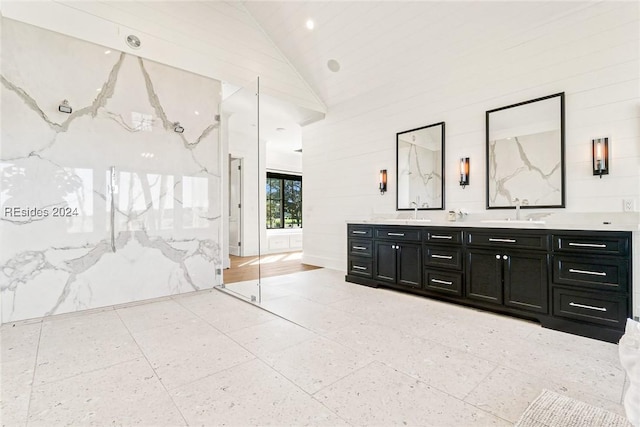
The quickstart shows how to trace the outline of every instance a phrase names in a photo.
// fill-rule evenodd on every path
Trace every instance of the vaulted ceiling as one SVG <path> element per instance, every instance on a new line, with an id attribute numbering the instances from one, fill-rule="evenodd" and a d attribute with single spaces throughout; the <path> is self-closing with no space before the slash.
<path id="1" fill-rule="evenodd" d="M 455 66 L 457 58 L 471 53 L 494 55 L 502 51 L 506 54 L 528 38 L 540 37 L 539 27 L 562 16 L 593 5 L 593 2 L 550 1 L 540 2 L 518 1 L 475 1 L 375 2 L 371 1 L 351 2 L 254 2 L 248 1 L 244 6 L 274 43 L 327 106 L 331 108 L 356 96 L 385 86 L 393 88 L 398 82 L 415 81 L 417 76 L 430 81 L 445 80 Z M 331 59 L 338 61 L 341 69 L 337 72 L 331 71 L 326 64 Z M 308 19 L 314 20 L 314 27 L 311 31 L 305 25 Z"/>

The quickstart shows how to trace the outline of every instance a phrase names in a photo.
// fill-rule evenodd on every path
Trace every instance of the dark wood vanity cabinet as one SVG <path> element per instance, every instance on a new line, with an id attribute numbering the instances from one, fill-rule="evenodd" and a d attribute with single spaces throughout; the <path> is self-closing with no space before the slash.
<path id="1" fill-rule="evenodd" d="M 422 257 L 421 234 L 419 230 L 406 228 L 376 228 L 374 232 L 375 257 L 374 268 L 374 279 L 390 284 L 414 288 L 421 288 L 421 261 Z"/>
<path id="2" fill-rule="evenodd" d="M 631 232 L 580 231 L 459 227 L 404 226 L 348 224 L 348 264 L 347 281 L 376 287 L 385 286 L 472 306 L 538 320 L 542 326 L 616 343 L 624 332 L 625 320 L 631 316 L 632 285 L 631 258 Z"/>
<path id="3" fill-rule="evenodd" d="M 548 266 L 549 262 L 547 234 L 536 231 L 527 232 L 516 230 L 503 230 L 498 229 L 489 231 L 467 231 L 466 294 L 467 298 L 481 302 L 545 314 L 548 313 Z"/>

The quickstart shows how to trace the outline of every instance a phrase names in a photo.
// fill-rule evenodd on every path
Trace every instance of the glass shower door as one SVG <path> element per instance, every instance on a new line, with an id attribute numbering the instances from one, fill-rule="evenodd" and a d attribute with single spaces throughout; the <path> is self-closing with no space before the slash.
<path id="1" fill-rule="evenodd" d="M 220 109 L 222 122 L 221 131 L 222 160 L 225 170 L 223 177 L 222 191 L 225 204 L 223 211 L 224 224 L 223 251 L 226 261 L 221 288 L 228 292 L 254 302 L 260 302 L 260 243 L 261 229 L 260 168 L 264 163 L 259 145 L 259 79 L 236 91 L 221 102 Z"/>

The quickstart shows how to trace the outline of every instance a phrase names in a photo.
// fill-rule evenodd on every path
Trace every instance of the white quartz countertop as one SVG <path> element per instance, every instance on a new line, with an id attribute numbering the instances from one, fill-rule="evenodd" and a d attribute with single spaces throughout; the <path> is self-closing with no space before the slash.
<path id="1" fill-rule="evenodd" d="M 581 230 L 604 231 L 640 231 L 640 224 L 634 223 L 617 223 L 612 221 L 590 222 L 557 222 L 541 220 L 535 221 L 528 221 L 524 220 L 518 221 L 512 220 L 512 221 L 492 219 L 480 220 L 471 220 L 443 221 L 423 219 L 364 219 L 360 220 L 346 220 L 348 224 L 404 225 L 409 226 L 473 228 L 502 228 L 525 229 L 556 230 Z"/>

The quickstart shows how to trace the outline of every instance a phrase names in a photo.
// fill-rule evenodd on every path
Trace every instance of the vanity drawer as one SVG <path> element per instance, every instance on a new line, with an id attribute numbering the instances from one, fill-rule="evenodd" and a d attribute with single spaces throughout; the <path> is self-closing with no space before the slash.
<path id="1" fill-rule="evenodd" d="M 623 259 L 618 259 L 614 258 L 608 259 L 604 257 L 594 258 L 577 258 L 562 256 L 555 256 L 553 263 L 553 283 L 558 284 L 577 286 L 592 289 L 627 292 L 628 288 L 628 262 Z"/>
<path id="2" fill-rule="evenodd" d="M 348 236 L 350 237 L 371 238 L 373 235 L 373 228 L 369 226 L 353 225 L 348 225 Z"/>
<path id="3" fill-rule="evenodd" d="M 629 313 L 627 307 L 627 297 L 611 294 L 607 294 L 577 291 L 558 288 L 554 288 L 553 295 L 553 315 L 578 320 L 604 325 L 614 328 L 623 328 Z"/>
<path id="4" fill-rule="evenodd" d="M 416 229 L 398 228 L 375 228 L 375 238 L 380 239 L 387 239 L 397 241 L 421 241 L 421 234 L 420 230 Z"/>
<path id="5" fill-rule="evenodd" d="M 553 235 L 553 246 L 555 252 L 560 252 L 591 253 L 601 255 L 627 255 L 629 252 L 629 236 L 624 236 L 599 235 L 595 234 L 591 236 Z"/>
<path id="6" fill-rule="evenodd" d="M 467 232 L 467 243 L 471 246 L 498 247 L 502 249 L 507 248 L 537 249 L 545 251 L 548 247 L 548 235 L 545 233 L 532 233 L 508 232 L 504 230 L 489 231 L 489 230 L 476 231 L 472 230 Z"/>
<path id="7" fill-rule="evenodd" d="M 372 277 L 372 260 L 365 258 L 349 257 L 348 262 L 348 274 L 366 277 Z"/>
<path id="8" fill-rule="evenodd" d="M 425 264 L 433 266 L 436 266 L 461 270 L 462 266 L 462 253 L 461 249 L 426 246 L 425 255 Z"/>
<path id="9" fill-rule="evenodd" d="M 424 233 L 425 241 L 429 243 L 436 244 L 442 243 L 443 244 L 461 244 L 462 240 L 462 231 L 450 230 L 437 231 L 431 230 L 426 230 Z"/>
<path id="10" fill-rule="evenodd" d="M 373 251 L 372 252 L 373 244 L 373 240 L 365 240 L 349 239 L 349 255 L 359 256 L 372 257 Z"/>
<path id="11" fill-rule="evenodd" d="M 423 289 L 450 295 L 462 296 L 462 273 L 446 272 L 442 272 L 434 270 L 425 269 L 424 274 L 424 280 Z"/>

